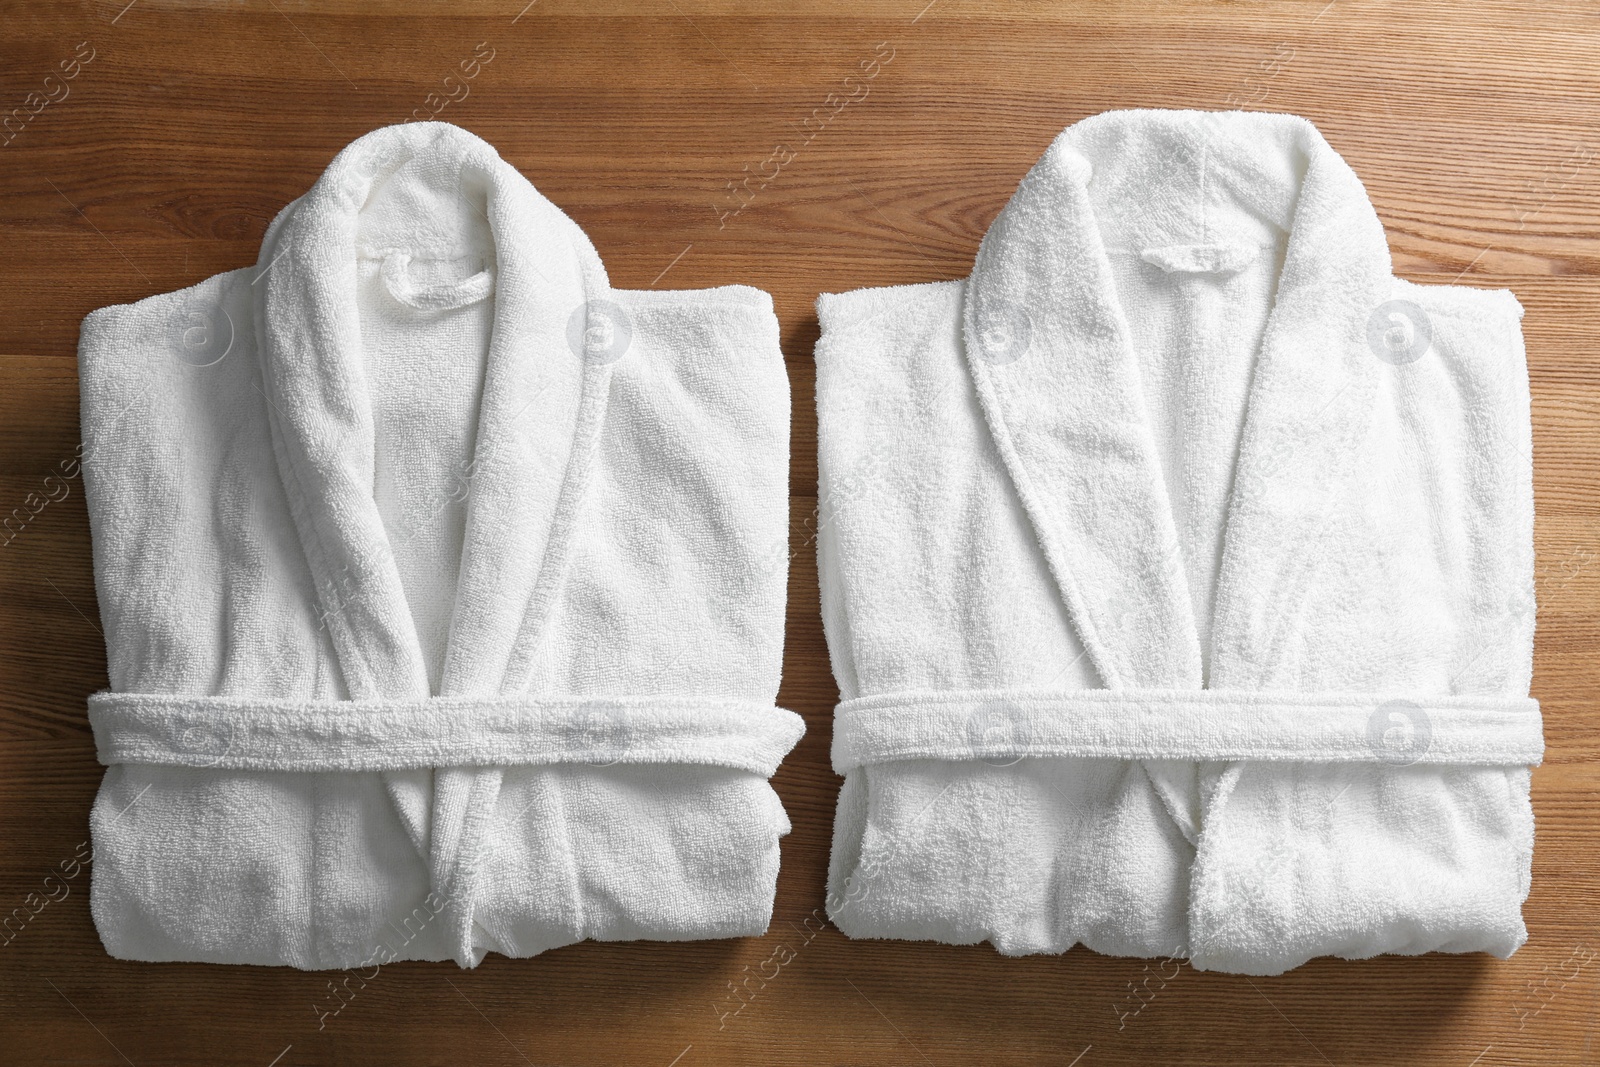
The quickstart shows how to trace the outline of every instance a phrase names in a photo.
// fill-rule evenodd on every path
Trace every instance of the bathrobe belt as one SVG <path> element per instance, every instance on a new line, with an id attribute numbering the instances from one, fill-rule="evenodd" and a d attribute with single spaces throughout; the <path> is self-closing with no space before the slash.
<path id="1" fill-rule="evenodd" d="M 100 692 L 89 697 L 89 715 L 101 764 L 138 763 L 249 771 L 343 772 L 456 767 L 501 767 L 555 763 L 594 764 L 672 763 L 722 766 L 770 777 L 804 732 L 803 721 L 794 713 L 765 703 L 679 697 L 437 697 L 413 701 L 308 701 L 240 696 L 221 697 Z"/>
<path id="2" fill-rule="evenodd" d="M 1540 764 L 1544 749 L 1539 704 L 1534 698 L 1225 690 L 1124 689 L 1063 691 L 1021 690 L 895 692 L 847 700 L 837 708 L 832 753 L 834 769 L 841 775 L 863 766 L 903 760 L 978 760 L 1002 766 L 1030 756 L 1152 760 L 1317 762 L 1526 766 Z"/>

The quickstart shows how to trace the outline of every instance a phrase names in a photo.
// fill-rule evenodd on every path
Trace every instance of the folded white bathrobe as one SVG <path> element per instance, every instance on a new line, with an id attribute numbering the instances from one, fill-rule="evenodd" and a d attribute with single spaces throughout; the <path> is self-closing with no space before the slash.
<path id="1" fill-rule="evenodd" d="M 1533 832 L 1528 769 L 1542 758 L 1541 718 L 1529 692 L 1534 621 L 1529 397 L 1517 302 L 1508 292 L 1410 284 L 1393 277 L 1383 231 L 1358 179 L 1308 122 L 1284 115 L 1135 111 L 1101 114 L 1065 130 L 1031 172 L 984 238 L 970 279 L 822 296 L 817 364 L 821 449 L 820 563 L 826 632 L 841 696 L 832 751 L 842 787 L 830 875 L 830 915 L 849 936 L 992 942 L 1003 953 L 1061 952 L 1078 943 L 1108 954 L 1189 956 L 1199 968 L 1275 974 L 1315 956 L 1479 950 L 1505 956 L 1522 944 Z"/>
<path id="2" fill-rule="evenodd" d="M 90 699 L 90 717 L 106 774 L 93 811 L 93 916 L 108 951 L 120 958 L 351 967 L 416 957 L 476 964 L 488 950 L 520 957 L 581 939 L 682 939 L 761 934 L 768 925 L 786 816 L 767 779 L 803 731 L 797 716 L 776 707 L 786 578 L 788 388 L 769 296 L 744 286 L 683 293 L 614 291 L 586 235 L 480 139 L 448 124 L 383 128 L 356 141 L 268 229 L 258 265 L 86 318 L 80 348 L 86 483 L 111 689 Z"/>

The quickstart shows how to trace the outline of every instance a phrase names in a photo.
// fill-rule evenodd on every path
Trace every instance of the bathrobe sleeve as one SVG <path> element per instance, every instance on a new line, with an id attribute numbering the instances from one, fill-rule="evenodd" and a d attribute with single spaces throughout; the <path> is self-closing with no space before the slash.
<path id="1" fill-rule="evenodd" d="M 769 296 L 746 287 L 727 287 L 706 292 L 622 293 L 633 330 L 632 347 L 613 372 L 606 422 L 585 496 L 582 529 L 541 662 L 542 683 L 575 692 L 599 692 L 618 687 L 660 694 L 698 695 L 770 701 L 776 697 L 788 566 L 787 526 L 789 391 Z"/>
<path id="2" fill-rule="evenodd" d="M 220 274 L 190 288 L 96 311 L 83 320 L 79 350 L 83 467 L 92 531 L 96 578 L 112 690 L 128 692 L 221 694 L 253 691 L 300 698 L 342 698 L 339 675 L 326 669 L 332 652 L 309 607 L 315 600 L 273 458 L 249 301 L 250 270 Z"/>
<path id="3" fill-rule="evenodd" d="M 816 524 L 824 616 L 834 672 L 844 700 L 869 693 L 926 688 L 984 689 L 993 687 L 1098 684 L 1062 604 L 1047 594 L 1052 579 L 976 405 L 976 397 L 960 352 L 961 281 L 823 295 L 817 304 L 823 333 L 817 347 L 820 489 Z"/>
<path id="4" fill-rule="evenodd" d="M 787 572 L 788 385 L 769 296 L 754 289 L 731 287 L 703 292 L 618 294 L 632 330 L 632 345 L 613 373 L 609 406 L 563 584 L 537 655 L 532 690 L 727 700 L 794 718 L 772 708 L 779 682 Z M 621 762 L 614 765 L 509 769 L 497 808 L 493 868 L 477 913 L 501 950 L 515 955 L 580 938 L 753 936 L 769 924 L 779 862 L 779 841 L 791 825 L 766 776 L 725 767 Z M 639 740 L 628 722 L 616 719 L 592 724 L 624 753 Z"/>

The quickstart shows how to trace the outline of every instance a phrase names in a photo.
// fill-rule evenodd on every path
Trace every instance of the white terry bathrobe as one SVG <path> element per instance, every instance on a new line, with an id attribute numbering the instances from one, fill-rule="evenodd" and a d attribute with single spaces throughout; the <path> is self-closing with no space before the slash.
<path id="1" fill-rule="evenodd" d="M 1507 292 L 1411 284 L 1394 278 L 1383 231 L 1357 177 L 1307 121 L 1283 115 L 1138 111 L 1100 114 L 1064 131 L 986 233 L 970 279 L 822 296 L 817 360 L 821 463 L 820 563 L 826 632 L 840 692 L 832 755 L 843 782 L 828 886 L 831 917 L 849 936 L 992 942 L 1004 954 L 1061 952 L 1078 943 L 1107 954 L 1188 956 L 1197 967 L 1270 975 L 1317 956 L 1481 950 L 1505 957 L 1522 944 L 1533 835 L 1529 769 L 1542 759 L 1541 719 L 1529 691 L 1534 620 L 1529 396 L 1517 301 Z"/>
<path id="2" fill-rule="evenodd" d="M 786 816 L 767 780 L 803 731 L 798 716 L 776 707 L 786 579 L 788 388 L 769 296 L 744 286 L 683 293 L 614 291 L 585 234 L 479 138 L 444 123 L 383 128 L 357 140 L 268 229 L 258 265 L 86 318 L 80 348 L 86 482 L 111 688 L 89 702 L 104 778 L 93 812 L 93 915 L 108 951 L 121 958 L 356 968 L 410 957 L 476 964 L 488 950 L 521 957 L 582 939 L 688 939 L 761 934 L 768 925 Z"/>

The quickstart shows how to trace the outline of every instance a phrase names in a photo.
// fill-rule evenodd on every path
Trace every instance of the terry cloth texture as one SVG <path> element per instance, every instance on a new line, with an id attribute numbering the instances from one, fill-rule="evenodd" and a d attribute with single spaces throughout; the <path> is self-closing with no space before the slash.
<path id="1" fill-rule="evenodd" d="M 614 291 L 586 235 L 479 138 L 442 122 L 385 127 L 355 141 L 268 229 L 257 265 L 86 318 L 80 348 L 86 484 L 111 687 L 89 703 L 105 777 L 93 810 L 93 916 L 108 951 L 121 958 L 349 967 L 416 957 L 475 965 L 488 950 L 521 957 L 582 939 L 680 939 L 759 935 L 768 925 L 786 816 L 767 779 L 803 732 L 798 717 L 777 707 L 786 578 L 788 387 L 769 296 L 744 286 L 683 293 Z"/>
<path id="2" fill-rule="evenodd" d="M 1321 955 L 1482 951 L 1506 957 L 1523 943 L 1533 832 L 1528 780 L 1544 749 L 1537 702 L 1529 699 L 1534 614 L 1529 396 L 1518 303 L 1509 292 L 1411 284 L 1394 278 L 1383 230 L 1357 176 L 1305 119 L 1271 114 L 1130 111 L 1099 114 L 1062 132 L 991 226 L 967 280 L 824 295 L 819 301 L 820 567 L 826 632 L 841 697 L 832 749 L 841 789 L 829 881 L 830 915 L 849 936 L 992 942 L 1003 954 L 1058 953 L 1079 943 L 1108 954 L 1188 956 L 1200 968 L 1271 975 Z"/>

